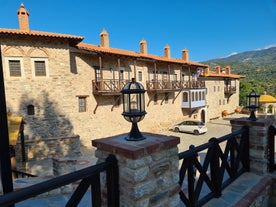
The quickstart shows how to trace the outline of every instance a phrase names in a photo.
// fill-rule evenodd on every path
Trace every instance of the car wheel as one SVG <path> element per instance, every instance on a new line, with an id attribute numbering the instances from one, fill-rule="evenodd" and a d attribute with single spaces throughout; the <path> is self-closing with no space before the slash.
<path id="1" fill-rule="evenodd" d="M 198 130 L 194 130 L 194 135 L 199 135 L 199 131 Z"/>
<path id="2" fill-rule="evenodd" d="M 179 132 L 179 128 L 177 126 L 174 130 L 175 132 Z"/>

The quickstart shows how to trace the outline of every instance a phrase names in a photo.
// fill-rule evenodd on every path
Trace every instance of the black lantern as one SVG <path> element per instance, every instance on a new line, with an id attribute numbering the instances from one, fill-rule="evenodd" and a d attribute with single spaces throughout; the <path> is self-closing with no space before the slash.
<path id="1" fill-rule="evenodd" d="M 137 123 L 143 119 L 146 113 L 145 108 L 145 102 L 144 95 L 145 91 L 143 86 L 140 83 L 136 82 L 134 78 L 132 78 L 132 81 L 126 84 L 123 88 L 121 92 L 123 96 L 123 112 L 122 114 L 126 120 L 132 123 L 132 127 L 130 132 L 128 136 L 127 135 L 126 140 L 131 141 L 139 141 L 145 139 L 145 138 L 139 131 Z"/>
<path id="2" fill-rule="evenodd" d="M 257 119 L 255 115 L 255 111 L 260 108 L 259 105 L 259 101 L 260 95 L 253 90 L 252 92 L 247 95 L 247 108 L 249 109 L 250 113 L 250 117 L 248 119 L 252 121 L 256 121 Z"/>

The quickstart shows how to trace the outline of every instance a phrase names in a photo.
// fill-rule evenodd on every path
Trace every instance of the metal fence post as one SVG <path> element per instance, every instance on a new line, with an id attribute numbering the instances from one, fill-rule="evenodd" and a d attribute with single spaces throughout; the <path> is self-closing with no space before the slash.
<path id="1" fill-rule="evenodd" d="M 211 178 L 213 185 L 214 183 L 215 189 L 215 197 L 217 198 L 221 196 L 222 189 L 221 188 L 222 179 L 221 178 L 221 170 L 219 160 L 219 148 L 218 139 L 214 138 L 212 138 L 208 141 L 211 143 L 212 143 L 212 148 L 211 146 L 213 152 L 212 153 L 212 157 L 210 162 Z"/>
<path id="2" fill-rule="evenodd" d="M 108 207 L 119 207 L 120 203 L 119 188 L 119 173 L 118 162 L 115 156 L 116 155 L 110 155 L 106 158 L 106 162 L 110 163 L 109 164 L 109 165 L 106 172 L 107 180 L 107 187 L 108 203 Z"/>

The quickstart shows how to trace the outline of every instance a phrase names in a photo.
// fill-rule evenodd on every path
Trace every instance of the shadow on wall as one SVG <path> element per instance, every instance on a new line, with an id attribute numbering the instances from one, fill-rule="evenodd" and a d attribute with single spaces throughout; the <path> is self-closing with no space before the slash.
<path id="1" fill-rule="evenodd" d="M 30 139 L 37 138 L 61 137 L 65 136 L 72 135 L 73 127 L 69 119 L 65 117 L 65 114 L 60 113 L 57 109 L 56 110 L 57 106 L 54 100 L 50 100 L 48 92 L 42 91 L 40 96 L 41 98 L 36 100 L 31 97 L 26 93 L 22 95 L 18 112 L 13 113 L 17 115 L 23 116 L 26 123 L 24 133 L 25 131 L 25 137 Z"/>

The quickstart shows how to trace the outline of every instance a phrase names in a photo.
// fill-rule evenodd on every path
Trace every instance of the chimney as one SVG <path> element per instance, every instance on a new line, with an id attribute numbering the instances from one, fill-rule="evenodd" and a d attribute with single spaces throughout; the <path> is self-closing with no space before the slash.
<path id="1" fill-rule="evenodd" d="M 187 62 L 189 61 L 189 59 L 188 48 L 187 50 L 186 48 L 182 50 L 182 60 L 183 60 Z"/>
<path id="2" fill-rule="evenodd" d="M 29 26 L 29 13 L 25 8 L 23 2 L 20 6 L 19 10 L 17 12 L 19 23 L 19 30 L 28 31 L 30 31 Z"/>
<path id="3" fill-rule="evenodd" d="M 216 73 L 219 74 L 220 74 L 221 70 L 221 67 L 220 66 L 216 66 L 215 69 L 216 69 Z"/>
<path id="4" fill-rule="evenodd" d="M 229 74 L 227 75 L 231 74 L 231 67 L 230 66 L 226 66 L 226 74 Z"/>
<path id="5" fill-rule="evenodd" d="M 140 43 L 140 53 L 145 54 L 147 54 L 147 45 L 146 40 L 142 39 Z"/>
<path id="6" fill-rule="evenodd" d="M 207 76 L 208 76 L 210 71 L 209 66 L 208 67 L 204 69 L 204 75 Z"/>
<path id="7" fill-rule="evenodd" d="M 102 47 L 109 48 L 109 39 L 107 31 L 104 29 L 103 30 L 100 34 L 100 46 Z"/>
<path id="8" fill-rule="evenodd" d="M 165 57 L 169 59 L 170 57 L 170 46 L 167 44 L 164 48 L 164 57 Z"/>

